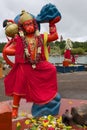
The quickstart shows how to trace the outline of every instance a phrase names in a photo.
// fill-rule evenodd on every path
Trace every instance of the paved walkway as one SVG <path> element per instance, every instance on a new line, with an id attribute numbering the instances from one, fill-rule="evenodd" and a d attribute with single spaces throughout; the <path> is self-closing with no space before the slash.
<path id="1" fill-rule="evenodd" d="M 67 109 L 71 110 L 71 107 L 79 106 L 85 104 L 87 104 L 87 71 L 83 71 L 81 72 L 65 73 L 57 73 L 58 84 L 59 92 L 61 96 L 62 97 L 60 110 L 59 115 L 62 115 L 65 111 Z M 26 101 L 22 99 L 20 104 L 19 113 L 19 117 L 17 119 L 13 120 L 12 121 L 12 130 L 15 130 L 16 128 L 16 124 L 18 121 L 22 122 L 22 124 L 24 123 L 24 119 L 26 119 L 31 113 L 31 111 L 32 103 L 26 103 Z M 6 110 L 6 112 L 8 107 L 9 107 L 11 111 L 12 105 L 12 99 L 11 97 L 7 97 L 5 94 L 4 87 L 4 77 L 2 78 L 0 78 L 0 106 L 2 106 L 3 104 L 4 109 L 1 109 L 1 112 Z M 7 74 L 5 70 L 4 74 Z M 24 130 L 24 125 L 22 126 L 23 128 Z M 79 130 L 82 130 L 82 128 L 80 129 L 79 127 Z M 75 129 L 77 130 L 77 128 Z M 85 128 L 84 130 L 86 130 Z M 5 102 L 2 102 L 3 101 Z"/>
<path id="2" fill-rule="evenodd" d="M 59 92 L 62 98 L 74 99 L 78 99 L 87 100 L 87 71 L 81 71 L 81 72 L 65 73 L 57 73 L 58 85 Z M 4 85 L 4 78 L 0 78 L 0 102 L 3 101 L 12 99 L 11 97 L 7 97 L 5 94 Z M 4 74 L 6 75 L 8 72 L 9 71 L 5 71 Z"/>
<path id="3" fill-rule="evenodd" d="M 62 97 L 64 98 L 79 99 L 87 100 L 87 71 L 79 71 L 81 72 L 66 73 L 59 73 L 58 76 L 59 91 Z"/>
<path id="4" fill-rule="evenodd" d="M 24 130 L 25 127 L 26 129 L 25 121 L 26 119 L 32 116 L 31 113 L 31 111 L 32 103 L 26 103 L 26 102 L 23 98 L 20 103 L 19 112 L 19 114 L 17 115 L 19 115 L 17 119 L 12 119 L 12 130 L 16 130 L 17 121 L 18 122 L 22 123 L 21 124 L 21 126 L 22 130 Z M 87 100 L 78 100 L 74 99 L 76 100 L 70 99 L 66 99 L 62 98 L 61 103 L 59 114 L 60 115 L 64 114 L 66 109 L 68 109 L 71 114 L 71 109 L 72 107 L 76 107 L 81 106 L 87 104 Z M 12 106 L 12 100 L 10 100 L 8 101 L 0 102 L 0 105 L 2 109 L 0 109 L 0 111 L 1 113 L 6 112 L 11 112 L 12 108 L 11 110 Z M 78 129 L 75 127 L 76 129 L 73 130 L 77 130 L 87 130 L 87 127 L 86 129 L 82 128 L 84 129 L 80 128 L 82 129 L 78 128 Z M 2 122 L 6 123 L 6 119 L 5 121 Z M 7 130 L 9 130 L 8 128 Z M 3 126 L 4 128 L 4 125 Z"/>

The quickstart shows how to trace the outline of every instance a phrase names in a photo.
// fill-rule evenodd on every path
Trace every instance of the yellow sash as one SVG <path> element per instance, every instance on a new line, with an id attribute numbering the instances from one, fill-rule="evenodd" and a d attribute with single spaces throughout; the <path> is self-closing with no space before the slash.
<path id="1" fill-rule="evenodd" d="M 45 31 L 44 36 L 44 52 L 47 62 L 49 59 L 49 54 L 47 44 L 48 35 Z"/>

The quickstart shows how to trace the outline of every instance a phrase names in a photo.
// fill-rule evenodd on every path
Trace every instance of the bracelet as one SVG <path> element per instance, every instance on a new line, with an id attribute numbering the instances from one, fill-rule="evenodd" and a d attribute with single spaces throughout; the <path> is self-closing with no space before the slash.
<path id="1" fill-rule="evenodd" d="M 14 108 L 18 108 L 20 106 L 13 105 L 12 107 Z"/>

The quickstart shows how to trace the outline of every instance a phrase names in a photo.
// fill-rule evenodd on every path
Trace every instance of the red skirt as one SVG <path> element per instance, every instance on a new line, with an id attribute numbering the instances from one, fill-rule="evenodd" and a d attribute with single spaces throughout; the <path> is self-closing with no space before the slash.
<path id="1" fill-rule="evenodd" d="M 41 61 L 43 62 L 38 63 L 35 69 L 33 69 L 31 65 L 28 63 L 22 64 L 24 63 L 19 64 L 15 64 L 14 66 L 7 76 L 6 76 L 4 81 L 5 85 L 5 91 L 6 95 L 11 96 L 14 94 L 21 96 L 23 98 L 27 98 L 25 99 L 29 102 L 33 102 L 39 104 L 43 104 L 47 103 L 53 99 L 57 94 L 58 93 L 57 78 L 56 67 L 50 63 L 46 61 Z"/>

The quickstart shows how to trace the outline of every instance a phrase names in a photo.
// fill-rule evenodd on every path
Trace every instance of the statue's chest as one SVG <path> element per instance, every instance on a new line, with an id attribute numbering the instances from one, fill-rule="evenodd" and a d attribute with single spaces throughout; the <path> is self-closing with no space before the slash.
<path id="1" fill-rule="evenodd" d="M 38 39 L 36 38 L 28 38 L 26 39 L 27 41 L 27 46 L 29 51 L 31 52 L 36 50 L 38 45 Z"/>

